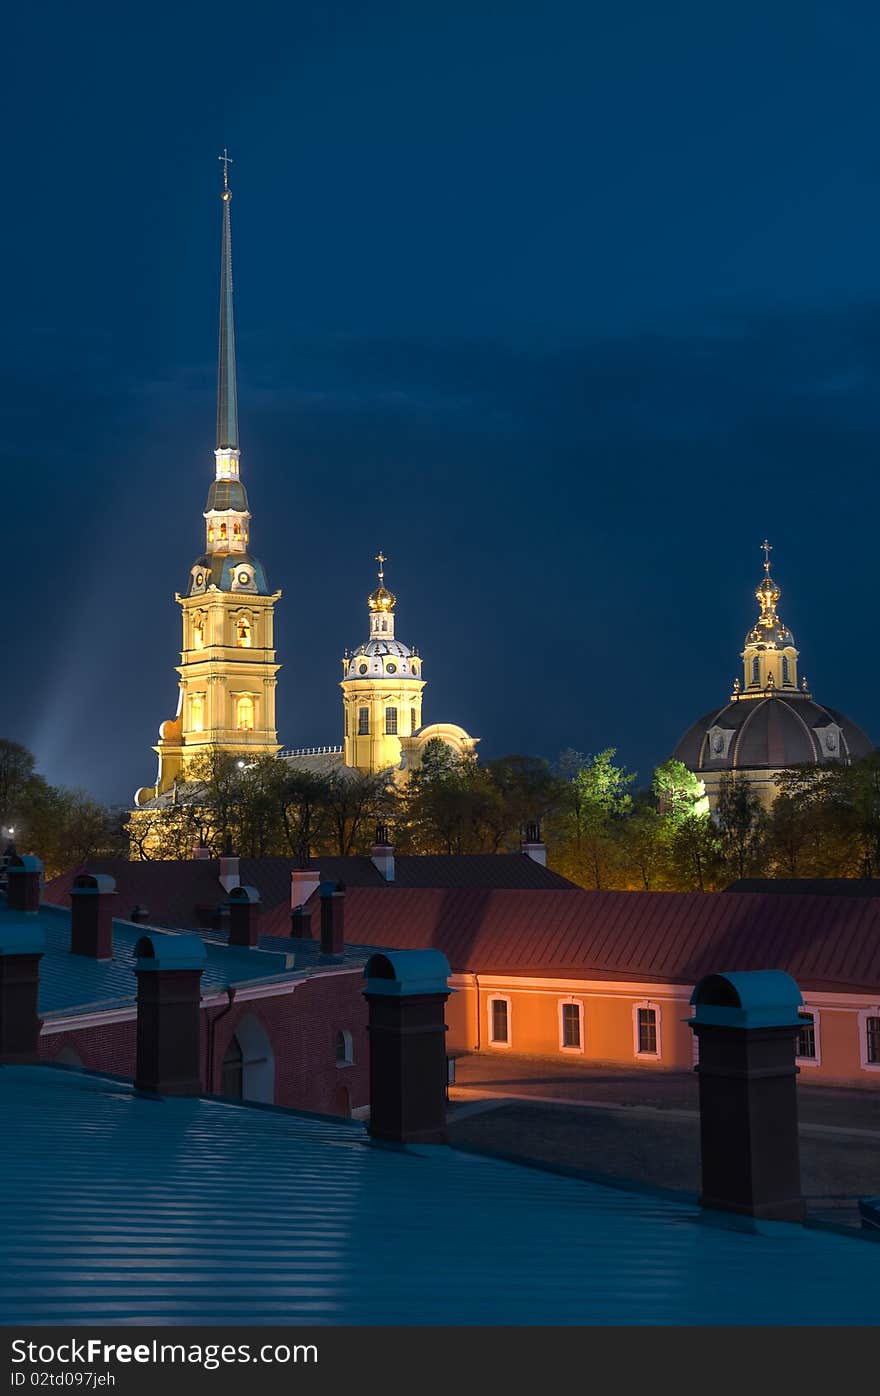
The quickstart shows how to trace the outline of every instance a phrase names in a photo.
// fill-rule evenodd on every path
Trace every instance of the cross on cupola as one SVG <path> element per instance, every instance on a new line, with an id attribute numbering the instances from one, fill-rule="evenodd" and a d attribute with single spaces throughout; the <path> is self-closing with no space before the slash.
<path id="1" fill-rule="evenodd" d="M 772 545 L 770 545 L 766 538 L 765 539 L 761 546 L 765 556 L 764 565 L 765 572 L 769 574 L 770 568 L 770 553 L 772 550 Z"/>
<path id="2" fill-rule="evenodd" d="M 380 585 L 382 585 L 384 581 L 384 562 L 388 560 L 385 554 L 380 550 L 375 559 L 379 565 L 378 574 Z"/>

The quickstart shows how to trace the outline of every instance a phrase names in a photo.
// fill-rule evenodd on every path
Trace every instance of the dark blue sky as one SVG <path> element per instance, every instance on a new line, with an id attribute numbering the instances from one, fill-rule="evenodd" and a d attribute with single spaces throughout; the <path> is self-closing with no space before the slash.
<path id="1" fill-rule="evenodd" d="M 876 475 L 880 438 L 880 114 L 875 90 L 880 14 L 874 4 L 532 3 L 223 3 L 207 5 L 40 5 L 7 20 L 4 74 L 2 420 L 7 598 L 0 732 L 31 745 L 48 777 L 121 802 L 154 777 L 156 725 L 175 711 L 179 613 L 172 598 L 202 546 L 204 497 L 212 474 L 220 222 L 218 150 L 230 146 L 243 474 L 254 514 L 251 544 L 284 596 L 278 608 L 279 736 L 288 745 L 340 740 L 339 657 L 366 636 L 365 600 L 377 547 L 387 551 L 400 635 L 426 656 L 425 720 L 456 720 L 481 738 L 485 755 L 615 747 L 645 780 L 695 716 L 727 697 L 755 606 L 762 537 L 771 536 L 782 604 L 814 693 L 877 733 Z"/>

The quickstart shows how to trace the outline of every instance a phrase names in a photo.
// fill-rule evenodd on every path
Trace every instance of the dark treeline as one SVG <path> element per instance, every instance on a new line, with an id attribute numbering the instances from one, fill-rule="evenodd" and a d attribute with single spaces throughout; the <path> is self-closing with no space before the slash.
<path id="1" fill-rule="evenodd" d="M 115 815 L 82 793 L 52 788 L 35 772 L 31 754 L 12 742 L 0 742 L 0 829 L 14 828 L 17 848 L 42 856 L 48 876 L 102 853 L 150 860 L 191 858 L 195 847 L 208 847 L 215 856 L 230 848 L 244 856 L 285 856 L 298 861 L 323 854 L 365 853 L 373 843 L 377 823 L 385 824 L 399 853 L 466 853 L 515 851 L 529 822 L 541 823 L 551 866 L 587 889 L 715 890 L 743 877 L 880 877 L 880 753 L 847 765 L 794 768 L 778 777 L 779 792 L 770 811 L 764 809 L 743 777 L 725 777 L 716 811 L 711 814 L 702 783 L 675 759 L 658 766 L 648 789 L 635 789 L 635 775 L 616 763 L 613 748 L 588 757 L 569 749 L 554 764 L 528 756 L 508 756 L 485 762 L 458 758 L 439 740 L 426 747 L 423 764 L 402 788 L 382 776 L 308 773 L 270 756 L 242 766 L 225 753 L 201 758 L 189 768 L 190 779 L 165 809 Z"/>

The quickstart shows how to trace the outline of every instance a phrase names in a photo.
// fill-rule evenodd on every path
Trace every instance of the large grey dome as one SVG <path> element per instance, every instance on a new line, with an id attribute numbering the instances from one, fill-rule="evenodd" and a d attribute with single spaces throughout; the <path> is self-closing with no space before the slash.
<path id="1" fill-rule="evenodd" d="M 815 764 L 856 759 L 870 754 L 874 749 L 872 742 L 860 727 L 838 711 L 819 704 L 805 694 L 781 694 L 777 692 L 761 698 L 740 698 L 706 714 L 691 726 L 678 743 L 672 755 L 696 774 L 741 770 L 778 769 L 806 763 Z"/>

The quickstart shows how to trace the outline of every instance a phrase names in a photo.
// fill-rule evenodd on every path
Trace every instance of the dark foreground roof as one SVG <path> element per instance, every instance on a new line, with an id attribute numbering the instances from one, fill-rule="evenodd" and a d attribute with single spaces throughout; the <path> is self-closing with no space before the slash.
<path id="1" fill-rule="evenodd" d="M 728 892 L 758 892 L 770 894 L 836 896 L 880 898 L 880 879 L 863 878 L 759 879 L 739 879 L 724 890 Z"/>
<path id="2" fill-rule="evenodd" d="M 782 1223 L 756 1223 L 749 1229 L 689 1204 L 616 1189 L 439 1147 L 405 1150 L 375 1147 L 361 1124 L 205 1099 L 155 1099 L 111 1079 L 48 1067 L 1 1067 L 0 1110 L 4 1123 L 4 1223 L 0 1237 L 0 1310 L 5 1324 L 434 1324 L 653 1324 L 874 1324 L 880 1302 L 880 1252 L 867 1241 Z"/>

